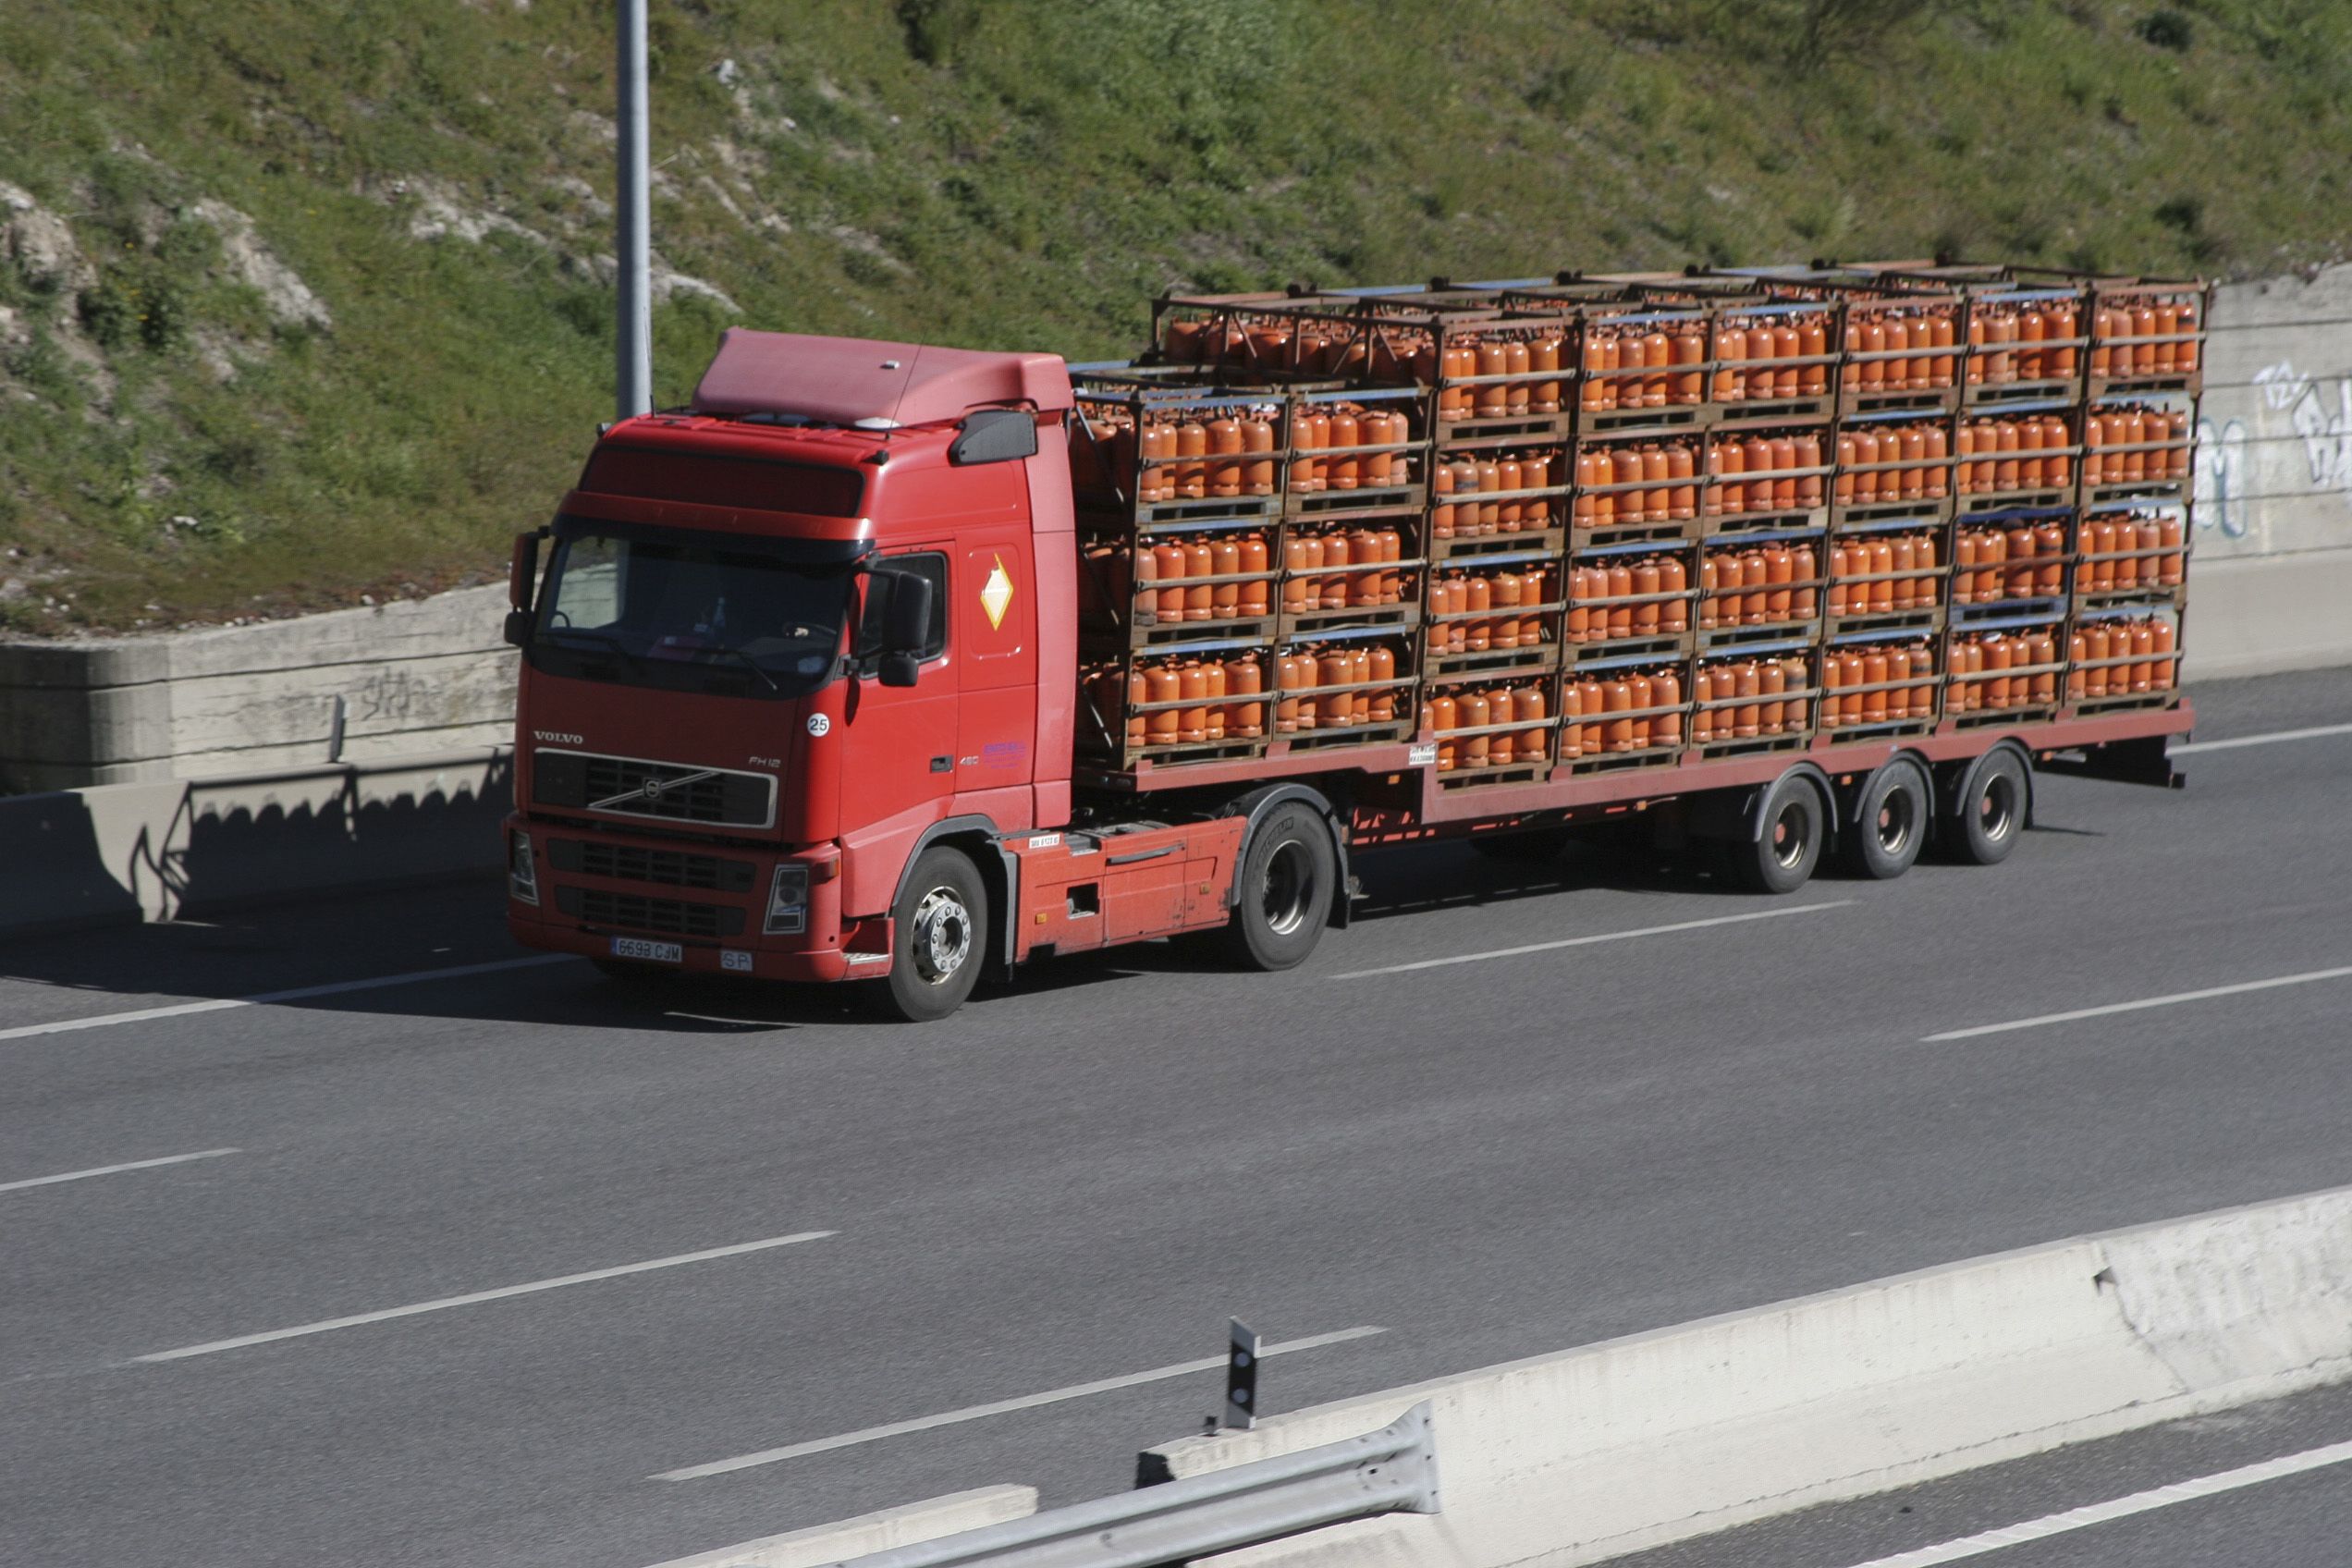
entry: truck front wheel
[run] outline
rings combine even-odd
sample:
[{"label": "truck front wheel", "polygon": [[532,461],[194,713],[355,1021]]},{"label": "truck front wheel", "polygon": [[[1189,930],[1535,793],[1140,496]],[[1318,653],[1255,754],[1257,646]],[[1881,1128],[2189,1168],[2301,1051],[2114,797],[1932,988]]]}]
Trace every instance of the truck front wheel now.
[{"label": "truck front wheel", "polygon": [[1269,972],[1292,968],[1310,956],[1326,925],[1337,889],[1337,859],[1329,827],[1317,813],[1303,803],[1286,803],[1271,812],[1251,837],[1240,866],[1237,906],[1226,934],[1230,957],[1243,966]]},{"label": "truck front wheel", "polygon": [[979,874],[970,858],[958,850],[942,846],[926,851],[917,861],[892,913],[896,944],[888,976],[878,984],[875,998],[887,1014],[910,1022],[928,1022],[949,1016],[967,999],[986,962],[988,936],[987,902]]}]

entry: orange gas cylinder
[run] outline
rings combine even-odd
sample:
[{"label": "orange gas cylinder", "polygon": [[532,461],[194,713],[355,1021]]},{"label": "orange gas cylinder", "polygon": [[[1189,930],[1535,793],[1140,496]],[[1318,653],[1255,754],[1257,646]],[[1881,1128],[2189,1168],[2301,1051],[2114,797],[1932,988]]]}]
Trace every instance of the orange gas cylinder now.
[{"label": "orange gas cylinder", "polygon": [[[1505,383],[1482,381],[1476,387],[1474,400],[1476,414],[1480,417],[1501,416],[1507,412],[1509,390]],[[1498,342],[1486,342],[1478,345],[1476,353],[1476,374],[1481,377],[1501,376],[1508,374],[1507,355],[1503,345]]]},{"label": "orange gas cylinder", "polygon": [[1524,415],[1528,412],[1530,387],[1526,378],[1533,363],[1528,346],[1525,340],[1514,338],[1502,344],[1503,373],[1515,378],[1504,386],[1504,411],[1513,415]]},{"label": "orange gas cylinder", "polygon": [[1704,374],[1698,368],[1707,359],[1707,343],[1703,329],[1693,325],[1677,330],[1672,343],[1672,361],[1676,369],[1671,384],[1671,401],[1677,405],[1695,405],[1704,401]]},{"label": "orange gas cylinder", "polygon": [[1216,573],[1214,550],[1207,542],[1195,540],[1183,545],[1184,562],[1183,576],[1195,581],[1184,589],[1184,619],[1199,621],[1214,619],[1216,614],[1216,586],[1206,581]]},{"label": "orange gas cylinder", "polygon": [[1717,330],[1714,340],[1714,356],[1719,364],[1713,378],[1713,399],[1720,403],[1742,401],[1745,395],[1745,361],[1747,351],[1747,335],[1739,327],[1728,326]]},{"label": "orange gas cylinder", "polygon": [[[2174,655],[2176,643],[2176,631],[2169,621],[2152,619],[2149,625],[2149,643],[2150,691],[2168,691],[2174,686]],[[2135,653],[2139,652],[2136,641]]]},{"label": "orange gas cylinder", "polygon": [[1819,578],[1819,558],[1813,545],[1800,543],[1790,549],[1793,589],[1791,603],[1791,619],[1809,621],[1819,613],[1819,591],[1815,585]]},{"label": "orange gas cylinder", "polygon": [[1328,443],[1334,452],[1324,467],[1325,487],[1333,490],[1353,490],[1360,486],[1362,458],[1354,450],[1363,440],[1363,421],[1354,413],[1342,406],[1329,416]]},{"label": "orange gas cylinder", "polygon": [[1796,441],[1793,436],[1775,437],[1768,445],[1771,470],[1780,476],[1773,481],[1771,505],[1776,510],[1794,510],[1798,505],[1799,481],[1795,472],[1799,465]]},{"label": "orange gas cylinder", "polygon": [[1530,387],[1529,411],[1537,414],[1557,413],[1562,406],[1562,390],[1558,374],[1562,367],[1562,340],[1558,336],[1545,336],[1537,338],[1530,347],[1530,368],[1536,378]]},{"label": "orange gas cylinder", "polygon": [[1241,495],[1243,435],[1240,422],[1230,415],[1223,415],[1208,422],[1205,426],[1207,449],[1210,459],[1207,466],[1208,495],[1219,496],[1233,496]]},{"label": "orange gas cylinder", "polygon": [[[1365,652],[1361,665],[1364,679],[1370,681],[1388,682],[1396,680],[1396,657],[1393,650],[1384,646],[1376,646]],[[1398,694],[1393,685],[1368,692],[1366,704],[1366,716],[1371,723],[1391,723],[1398,716]]]},{"label": "orange gas cylinder", "polygon": [[1874,318],[1860,326],[1858,353],[1866,357],[1860,360],[1858,369],[1858,386],[1864,392],[1877,392],[1884,389],[1887,361],[1883,357],[1887,348],[1887,331],[1883,322]]},{"label": "orange gas cylinder", "polygon": [[2158,372],[2158,346],[2153,340],[2158,328],[2155,312],[2150,302],[2143,300],[2132,312],[2131,325],[2135,342],[2131,373],[2139,376],[2152,375]]},{"label": "orange gas cylinder", "polygon": [[1777,491],[1773,482],[1755,480],[1754,475],[1771,472],[1777,466],[1771,439],[1754,435],[1742,443],[1744,471],[1751,476],[1746,492],[1746,508],[1749,513],[1767,512],[1773,509]]},{"label": "orange gas cylinder", "polygon": [[1719,440],[1710,444],[1709,450],[1709,472],[1717,478],[1707,491],[1704,506],[1705,515],[1738,514],[1746,510],[1746,486],[1734,477],[1745,472],[1745,450],[1737,440]]},{"label": "orange gas cylinder", "polygon": [[1207,542],[1206,547],[1209,555],[1209,573],[1224,580],[1210,585],[1210,618],[1230,620],[1239,614],[1241,584],[1231,580],[1241,571],[1241,548],[1237,540],[1228,538]]},{"label": "orange gas cylinder", "polygon": [[1227,709],[1220,700],[1227,694],[1226,670],[1224,663],[1213,660],[1200,666],[1204,694],[1210,702],[1205,712],[1205,739],[1212,743],[1224,741]]},{"label": "orange gas cylinder", "polygon": [[1476,618],[1462,622],[1465,634],[1464,649],[1469,652],[1486,652],[1490,645],[1492,628],[1488,617],[1493,606],[1491,580],[1484,576],[1471,576],[1464,582],[1465,598],[1463,608]]},{"label": "orange gas cylinder", "polygon": [[1563,622],[1563,635],[1566,642],[1577,644],[1588,639],[1591,612],[1587,606],[1589,593],[1586,568],[1572,568],[1568,575],[1569,601]]},{"label": "orange gas cylinder", "polygon": [[1868,542],[1869,574],[1873,580],[1869,584],[1869,608],[1872,613],[1887,613],[1895,608],[1896,580],[1891,575],[1895,570],[1894,544],[1892,540],[1882,536]]},{"label": "orange gas cylinder", "polygon": [[1640,448],[1640,475],[1645,488],[1639,492],[1643,515],[1652,521],[1666,520],[1671,514],[1672,500],[1669,485],[1672,465],[1667,450],[1654,444],[1647,444]]},{"label": "orange gas cylinder", "polygon": [[[1144,576],[1156,582],[1184,578],[1189,572],[1186,551],[1181,545],[1160,545],[1149,549],[1150,570]],[[1150,596],[1155,618],[1158,620],[1181,622],[1186,619],[1186,591],[1181,587],[1160,587]]]},{"label": "orange gas cylinder", "polygon": [[1900,459],[1907,466],[1900,472],[1900,497],[1908,500],[1923,499],[1927,495],[1928,472],[1925,465],[1928,459],[1928,431],[1924,426],[1913,425],[1903,428],[1897,435]]},{"label": "orange gas cylinder", "polygon": [[[1330,649],[1318,655],[1317,674],[1319,684],[1326,688],[1347,686],[1354,678],[1354,659],[1347,650]],[[1323,729],[1346,728],[1354,722],[1354,696],[1350,692],[1327,692],[1319,704],[1319,718]]]},{"label": "orange gas cylinder", "polygon": [[1796,325],[1784,322],[1771,329],[1772,357],[1777,362],[1771,377],[1771,396],[1779,399],[1798,397],[1802,374],[1801,368],[1794,362],[1800,352],[1801,337]]},{"label": "orange gas cylinder", "polygon": [[2184,530],[2181,519],[2175,515],[2167,515],[2156,521],[2156,546],[2166,552],[2157,561],[2157,583],[2169,587],[2180,585],[2185,581]]},{"label": "orange gas cylinder", "polygon": [[[1793,466],[1801,470],[1814,470],[1823,466],[1822,443],[1817,435],[1800,435],[1793,440]],[[1823,504],[1825,491],[1821,476],[1818,473],[1807,473],[1794,481],[1793,505],[1812,510]]]},{"label": "orange gas cylinder", "polygon": [[1651,717],[1643,712],[1652,705],[1653,681],[1648,676],[1638,672],[1628,673],[1626,682],[1629,692],[1629,704],[1635,717],[1629,719],[1631,749],[1636,751],[1648,750],[1651,743]]},{"label": "orange gas cylinder", "polygon": [[1672,747],[1680,745],[1682,741],[1682,723],[1680,708],[1683,700],[1680,679],[1670,669],[1660,669],[1650,676],[1650,703],[1653,707],[1668,710],[1655,715],[1650,722],[1651,742],[1656,747]]},{"label": "orange gas cylinder", "polygon": [[1574,760],[1584,754],[1584,731],[1580,720],[1583,715],[1582,688],[1571,679],[1563,684],[1561,701],[1561,712],[1563,721],[1559,736],[1561,760]]},{"label": "orange gas cylinder", "polygon": [[[1835,655],[1824,654],[1825,669],[1834,663],[1837,674],[1836,683],[1843,692],[1838,703],[1838,724],[1851,727],[1862,721],[1864,695],[1856,690],[1865,679],[1867,672],[1865,656],[1857,651]],[[1825,722],[1830,708],[1824,704]]]},{"label": "orange gas cylinder", "polygon": [[1893,437],[1867,428],[1843,439],[1851,441],[1856,471],[1852,476],[1852,498],[1856,505],[1872,505],[1882,499],[1882,490],[1891,475],[1875,466],[1887,459],[1886,447],[1893,444]]},{"label": "orange gas cylinder", "polygon": [[1490,581],[1490,602],[1498,613],[1489,623],[1489,646],[1497,650],[1515,649],[1520,643],[1520,618],[1514,613],[1521,602],[1523,579],[1514,572],[1504,571],[1495,574]]},{"label": "orange gas cylinder", "polygon": [[1842,659],[1834,652],[1823,655],[1821,684],[1824,692],[1820,713],[1820,726],[1826,729],[1839,728],[1844,722],[1842,692],[1845,682]]},{"label": "orange gas cylinder", "polygon": [[1336,533],[1317,538],[1321,554],[1320,565],[1329,573],[1317,579],[1318,607],[1324,609],[1343,609],[1348,602],[1350,576],[1329,570],[1349,567],[1352,558],[1349,538],[1344,534]]},{"label": "orange gas cylinder", "polygon": [[[1497,489],[1506,496],[1525,487],[1523,468],[1515,457],[1506,453],[1496,463]],[[1504,533],[1521,532],[1527,505],[1521,499],[1505,499],[1499,502],[1497,508],[1498,531]]]},{"label": "orange gas cylinder", "polygon": [[1659,592],[1669,596],[1660,606],[1660,631],[1669,633],[1680,633],[1688,628],[1688,606],[1685,595],[1689,588],[1687,570],[1681,559],[1670,556],[1658,559]]},{"label": "orange gas cylinder", "polygon": [[1634,750],[1633,720],[1623,717],[1634,705],[1631,683],[1623,678],[1610,681],[1605,687],[1605,711],[1610,717],[1605,726],[1606,749],[1613,753]]},{"label": "orange gas cylinder", "polygon": [[1630,565],[1620,563],[1607,568],[1607,596],[1611,603],[1608,614],[1608,635],[1615,639],[1634,635],[1635,609],[1629,601],[1634,590],[1634,579]]},{"label": "orange gas cylinder", "polygon": [[1602,379],[1604,353],[1602,346],[1603,329],[1588,325],[1586,329],[1579,358],[1580,371],[1579,408],[1586,410],[1602,410],[1605,383]]},{"label": "orange gas cylinder", "polygon": [[[1548,718],[1544,692],[1538,684],[1520,688],[1513,693],[1513,719],[1514,723],[1536,727],[1543,726]],[[1545,748],[1540,727],[1520,731],[1515,746],[1523,761],[1542,757]]]},{"label": "orange gas cylinder", "polygon": [[1655,559],[1644,558],[1630,569],[1629,591],[1640,601],[1632,607],[1632,631],[1635,635],[1649,636],[1657,634],[1660,624],[1660,605],[1655,595],[1660,592],[1660,574]]},{"label": "orange gas cylinder", "polygon": [[1452,696],[1440,694],[1430,698],[1427,709],[1432,731],[1439,737],[1437,752],[1437,767],[1439,772],[1452,771],[1458,765],[1458,743],[1446,736],[1458,726],[1457,704]]},{"label": "orange gas cylinder", "polygon": [[2016,339],[2019,345],[2017,362],[2019,378],[2027,381],[2045,380],[2045,362],[2040,345],[2045,336],[2045,318],[2039,307],[2028,304],[2020,311],[2016,318]]},{"label": "orange gas cylinder", "polygon": [[1588,679],[1579,684],[1580,712],[1588,722],[1584,726],[1582,749],[1586,755],[1598,755],[1604,748],[1604,727],[1599,721],[1605,711],[1606,692],[1604,686],[1596,679]]},{"label": "orange gas cylinder", "polygon": [[[1237,570],[1243,574],[1263,574],[1269,570],[1269,553],[1265,538],[1257,534],[1243,535],[1237,544]],[[1264,616],[1270,609],[1268,582],[1264,576],[1254,575],[1238,586],[1238,609],[1241,616]]]},{"label": "orange gas cylinder", "polygon": [[[2116,668],[2104,662],[2118,655],[2114,646],[2115,635],[2106,624],[2094,624],[2085,631],[2086,652],[2089,667],[2086,671],[2086,694],[2093,699],[2110,695]],[[2127,652],[2128,637],[2127,632],[2125,636]]]},{"label": "orange gas cylinder", "polygon": [[1664,407],[1670,399],[1670,378],[1666,372],[1672,365],[1672,345],[1663,333],[1654,328],[1640,337],[1643,367],[1650,373],[1641,377],[1641,405],[1648,407]]},{"label": "orange gas cylinder", "polygon": [[2198,344],[2193,335],[2198,332],[2198,307],[2194,302],[2185,301],[2177,306],[2176,329],[2180,334],[2191,335],[2174,345],[2174,367],[2176,373],[2185,374],[2195,372],[2199,365]]},{"label": "orange gas cylinder", "polygon": [[1186,420],[1176,426],[1176,485],[1179,496],[1198,498],[1207,496],[1207,471],[1205,461],[1208,438],[1206,427],[1195,421]]},{"label": "orange gas cylinder", "polygon": [[2136,693],[2144,693],[2153,689],[2154,628],[2149,620],[2133,622],[2129,631],[2129,652],[2135,661],[2129,668],[2129,690]]},{"label": "orange gas cylinder", "polygon": [[1615,521],[1622,523],[1639,522],[1646,519],[1646,492],[1638,487],[1642,477],[1642,456],[1636,448],[1619,448],[1611,455],[1611,484],[1635,486],[1614,492]]},{"label": "orange gas cylinder", "polygon": [[1787,621],[1793,618],[1795,556],[1785,545],[1775,544],[1763,548],[1761,563],[1764,567],[1767,590],[1765,596],[1764,621],[1768,624]]},{"label": "orange gas cylinder", "polygon": [[1917,542],[1913,535],[1898,535],[1888,541],[1890,555],[1887,570],[1903,575],[1896,577],[1890,585],[1890,609],[1906,610],[1917,606],[1917,579],[1910,575],[1917,568]]},{"label": "orange gas cylinder", "polygon": [[1758,700],[1761,693],[1761,677],[1759,668],[1754,660],[1745,660],[1728,668],[1733,680],[1733,695],[1738,700],[1733,710],[1732,736],[1742,740],[1757,738],[1761,732],[1762,705]]},{"label": "orange gas cylinder", "polygon": [[[1225,692],[1230,697],[1256,697],[1263,690],[1263,668],[1255,656],[1240,656],[1228,661],[1224,668]],[[1254,702],[1229,702],[1226,710],[1225,728],[1229,736],[1256,740],[1264,733],[1264,703]]]},{"label": "orange gas cylinder", "polygon": [[1887,679],[1893,684],[1887,695],[1886,712],[1890,721],[1901,721],[1910,717],[1911,687],[1904,683],[1909,681],[1913,672],[1913,655],[1907,647],[1895,646],[1886,649]]},{"label": "orange gas cylinder", "polygon": [[1798,352],[1811,361],[1801,367],[1799,386],[1803,395],[1813,396],[1826,393],[1828,385],[1827,334],[1825,319],[1818,315],[1807,317],[1798,326]]},{"label": "orange gas cylinder", "polygon": [[1739,556],[1741,583],[1747,590],[1738,601],[1737,621],[1749,625],[1762,625],[1770,619],[1769,570],[1765,551],[1758,546],[1742,551]]},{"label": "orange gas cylinder", "polygon": [[[1146,701],[1154,704],[1178,702],[1183,695],[1180,676],[1173,667],[1163,664],[1145,671]],[[1147,714],[1147,730],[1150,744],[1175,744],[1181,740],[1182,716],[1180,709],[1163,706]]]},{"label": "orange gas cylinder", "polygon": [[1899,314],[1888,317],[1885,322],[1885,349],[1893,357],[1886,361],[1882,385],[1888,392],[1911,389],[1910,361],[1906,356],[1910,346],[1910,324]]},{"label": "orange gas cylinder", "polygon": [[2064,525],[2054,521],[2045,521],[2034,530],[2036,567],[2033,591],[2042,596],[2053,596],[2064,591],[2064,570],[2065,533]]},{"label": "orange gas cylinder", "polygon": [[2046,632],[2033,632],[2024,638],[2026,663],[2037,672],[2022,680],[2013,680],[2013,695],[2019,703],[2048,704],[2056,702],[2057,683],[2055,639]]},{"label": "orange gas cylinder", "polygon": [[[1457,699],[1456,707],[1461,728],[1467,729],[1476,729],[1490,723],[1490,705],[1485,694],[1473,691],[1464,692]],[[1461,743],[1461,763],[1463,766],[1476,767],[1489,765],[1493,737],[1484,733],[1464,735]]]},{"label": "orange gas cylinder", "polygon": [[1766,700],[1759,704],[1758,711],[1758,733],[1768,736],[1781,734],[1783,728],[1783,705],[1778,699],[1787,687],[1785,668],[1776,660],[1765,660],[1756,667],[1757,693]]},{"label": "orange gas cylinder", "polygon": [[1274,447],[1274,429],[1272,422],[1265,418],[1250,417],[1240,422],[1244,460],[1242,466],[1243,493],[1253,496],[1269,496],[1275,493],[1275,464],[1271,456]]}]

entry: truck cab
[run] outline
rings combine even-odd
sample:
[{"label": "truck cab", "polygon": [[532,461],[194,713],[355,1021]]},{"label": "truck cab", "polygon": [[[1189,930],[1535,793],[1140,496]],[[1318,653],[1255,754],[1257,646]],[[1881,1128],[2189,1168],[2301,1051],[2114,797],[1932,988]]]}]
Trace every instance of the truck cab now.
[{"label": "truck cab", "polygon": [[[511,931],[529,946],[629,964],[802,981],[851,980],[891,969],[894,913],[917,918],[935,965],[980,967],[988,901],[1007,896],[1006,837],[1069,819],[1076,646],[1071,484],[1064,429],[1072,386],[1060,358],[731,329],[686,410],[629,419],[605,430],[550,525],[517,540],[508,635],[521,650],[508,911]],[[983,881],[905,908],[909,874],[937,846],[955,847]]]}]

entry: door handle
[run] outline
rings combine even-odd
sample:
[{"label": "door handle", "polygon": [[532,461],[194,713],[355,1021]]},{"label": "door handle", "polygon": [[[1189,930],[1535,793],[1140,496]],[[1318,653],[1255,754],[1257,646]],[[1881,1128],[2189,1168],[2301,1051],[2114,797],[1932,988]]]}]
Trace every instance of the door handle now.
[{"label": "door handle", "polygon": [[946,774],[952,771],[952,757],[948,755],[942,755],[930,758],[929,771],[934,774]]}]

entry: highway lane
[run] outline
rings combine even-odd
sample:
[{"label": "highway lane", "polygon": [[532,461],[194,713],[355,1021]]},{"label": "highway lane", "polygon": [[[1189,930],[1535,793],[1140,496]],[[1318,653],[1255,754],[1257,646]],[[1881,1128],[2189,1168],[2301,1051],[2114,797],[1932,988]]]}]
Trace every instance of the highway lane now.
[{"label": "highway lane", "polygon": [[2339,1387],[2174,1422],[1849,1502],[1827,1505],[1679,1545],[1612,1560],[1612,1568],[1936,1568],[1957,1562],[1975,1568],[2341,1568],[2352,1532],[2352,1389]]},{"label": "highway lane", "polygon": [[[1060,1501],[1119,1488],[1139,1446],[1194,1428],[1217,1401],[1213,1374],[1183,1373],[684,1480],[652,1476],[1173,1366],[1214,1353],[1228,1312],[1280,1341],[1379,1327],[1269,1364],[1268,1398],[1284,1407],[2053,1237],[2352,1181],[2341,980],[1942,1042],[1935,1033],[2352,963],[2352,837],[2341,830],[2352,734],[2195,754],[2185,794],[2049,779],[2039,830],[1998,870],[1928,866],[1890,886],[1822,879],[1788,900],[1758,900],[1611,856],[1516,869],[1434,847],[1366,864],[1374,907],[1294,974],[1227,976],[1158,949],[1064,962],[929,1030],[864,1024],[839,1000],[713,986],[651,1006],[560,963],[0,1041],[0,1225],[16,1275],[0,1305],[1,1560],[48,1564],[488,1561],[619,1568],[978,1483],[1031,1479]],[[16,943],[0,956],[0,1029],[508,959],[492,883],[170,927]],[[2352,720],[2352,680],[2321,674],[2201,691],[2202,741]],[[158,1364],[149,1354],[821,1230],[826,1239],[623,1274]],[[223,1147],[236,1155],[7,1192],[7,1182]],[[1424,970],[1396,966],[1680,925],[1691,928]]]}]

